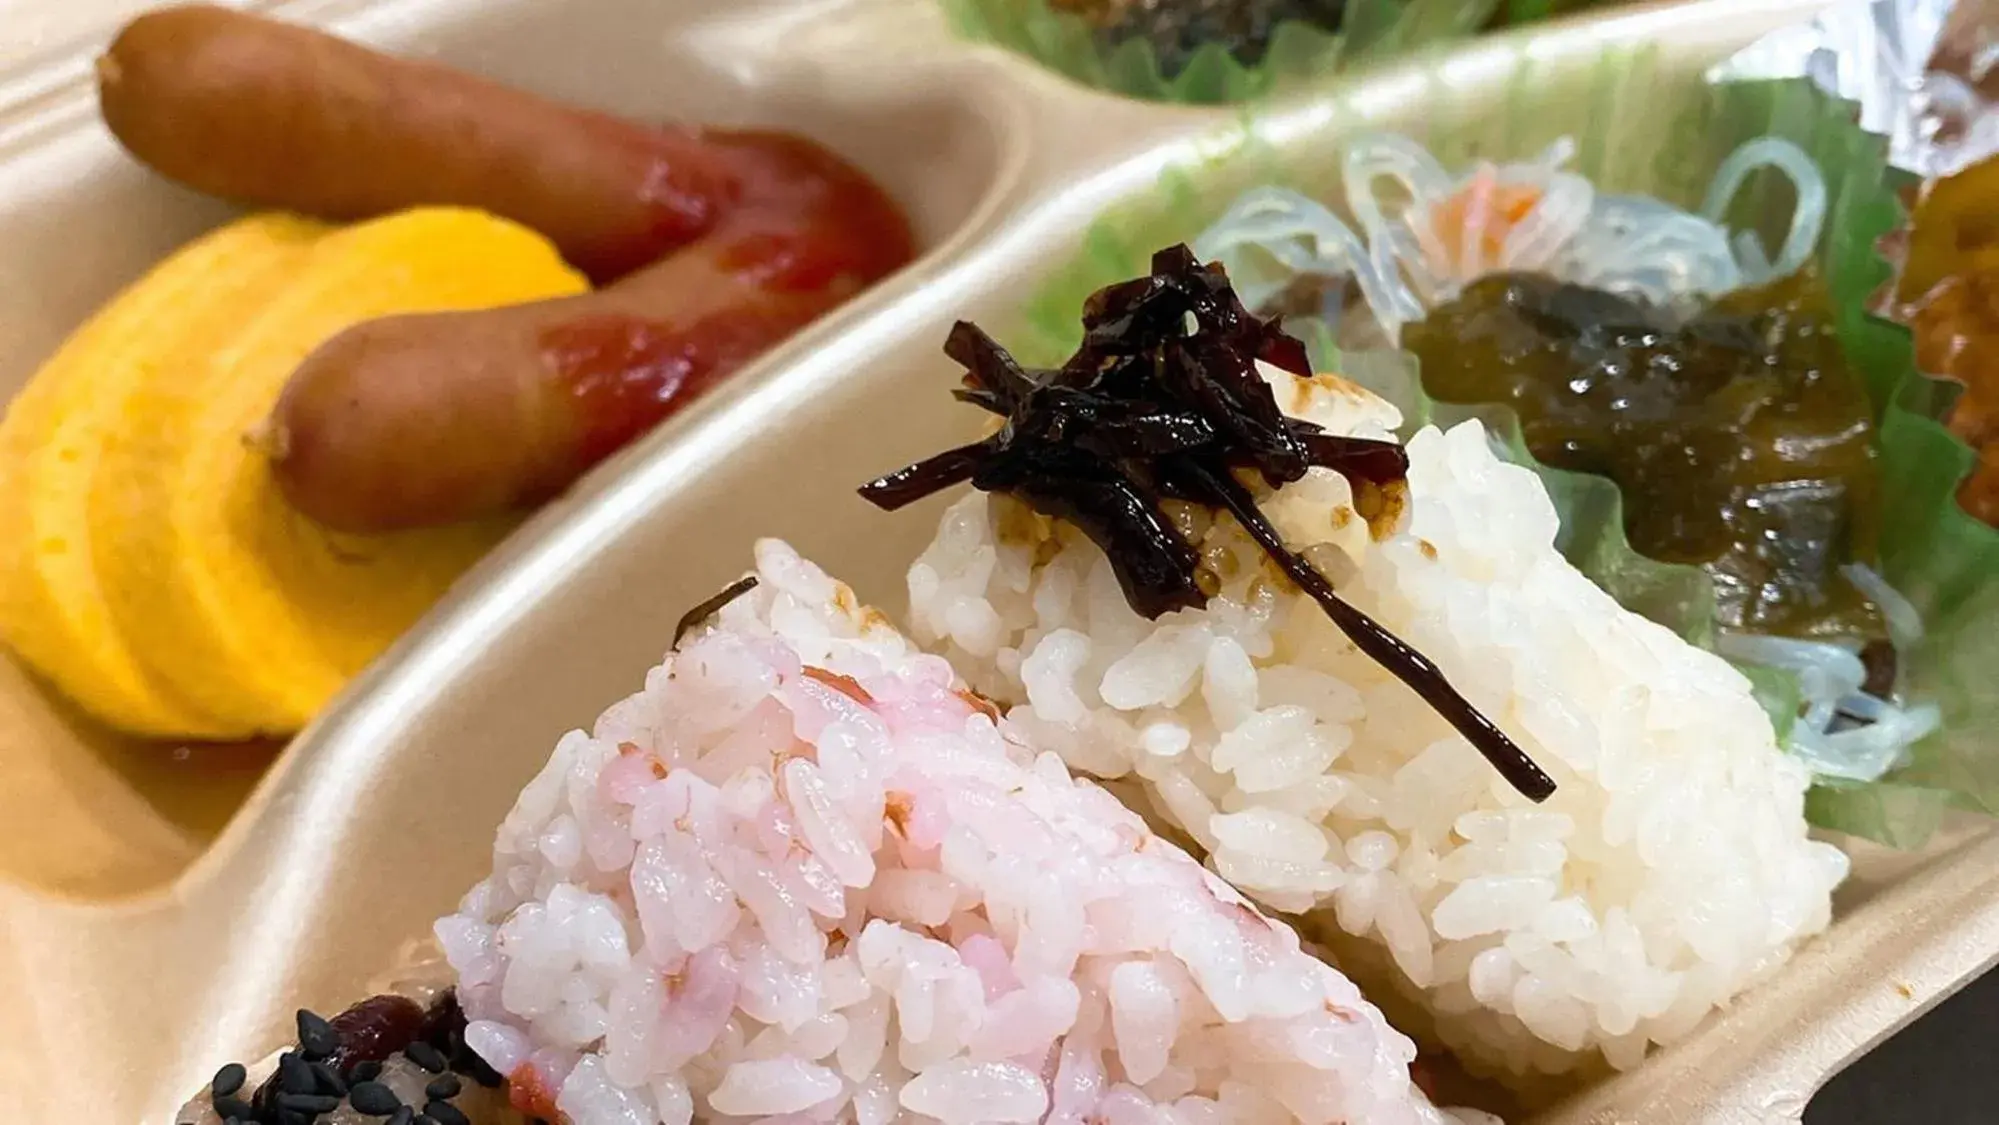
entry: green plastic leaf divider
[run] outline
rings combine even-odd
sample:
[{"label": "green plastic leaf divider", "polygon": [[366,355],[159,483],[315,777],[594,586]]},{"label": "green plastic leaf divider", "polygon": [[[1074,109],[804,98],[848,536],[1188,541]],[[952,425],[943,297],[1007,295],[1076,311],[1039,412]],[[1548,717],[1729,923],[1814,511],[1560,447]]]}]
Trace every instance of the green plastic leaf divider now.
[{"label": "green plastic leaf divider", "polygon": [[[1740,144],[1767,133],[1793,140],[1816,160],[1826,177],[1829,209],[1816,260],[1834,300],[1838,336],[1881,412],[1880,447],[1886,497],[1878,569],[1923,612],[1928,635],[1906,658],[1906,681],[1917,698],[1939,703],[1945,727],[1915,748],[1913,763],[1877,784],[1821,784],[1807,802],[1813,823],[1907,848],[1926,840],[1949,804],[1999,813],[1999,648],[1999,534],[1962,512],[1953,491],[1976,457],[1939,424],[1951,393],[1915,370],[1909,333],[1864,311],[1890,272],[1875,244],[1904,218],[1882,139],[1858,129],[1856,108],[1801,80],[1708,86],[1696,65],[1639,47],[1612,48],[1588,66],[1542,69],[1521,56],[1500,97],[1455,89],[1433,74],[1426,89],[1407,93],[1426,109],[1413,133],[1449,168],[1482,158],[1524,158],[1566,135],[1579,145],[1574,168],[1606,191],[1648,194],[1688,209],[1699,208],[1715,167]],[[1166,172],[1154,191],[1116,206],[1089,229],[1073,259],[1057,266],[1007,339],[1024,362],[1057,365],[1075,349],[1081,301],[1098,287],[1144,273],[1153,250],[1197,236],[1243,190],[1259,184],[1286,185],[1336,205],[1340,147],[1365,125],[1337,93],[1328,93],[1334,113],[1321,142],[1294,143],[1282,151],[1265,142],[1253,113],[1206,150],[1217,154]],[[1547,469],[1525,455],[1516,419],[1503,410],[1447,407],[1424,397],[1411,357],[1338,356],[1323,325],[1297,323],[1319,363],[1335,363],[1398,403],[1411,425],[1478,416],[1543,478],[1564,517],[1561,545],[1568,557],[1622,602],[1703,645],[1713,638],[1713,587],[1699,570],[1644,559],[1625,541],[1620,498],[1609,480]],[[1732,225],[1757,230],[1773,248],[1788,224],[1794,195],[1780,176],[1765,170],[1744,186],[1728,217]],[[1782,674],[1750,669],[1752,686],[1783,732],[1796,712],[1797,687]]]},{"label": "green plastic leaf divider", "polygon": [[1614,6],[1630,0],[1506,0],[1498,21],[1504,27],[1547,20],[1599,8]]},{"label": "green plastic leaf divider", "polygon": [[1334,34],[1304,21],[1287,21],[1277,27],[1260,62],[1245,67],[1220,44],[1202,44],[1176,75],[1166,76],[1150,44],[1133,39],[1106,50],[1081,14],[1056,8],[1046,0],[939,0],[953,28],[963,38],[1009,49],[1087,86],[1140,99],[1197,105],[1220,105],[1249,101],[1321,76],[1475,33],[1487,22],[1501,0],[1353,0],[1347,6],[1342,31]]}]

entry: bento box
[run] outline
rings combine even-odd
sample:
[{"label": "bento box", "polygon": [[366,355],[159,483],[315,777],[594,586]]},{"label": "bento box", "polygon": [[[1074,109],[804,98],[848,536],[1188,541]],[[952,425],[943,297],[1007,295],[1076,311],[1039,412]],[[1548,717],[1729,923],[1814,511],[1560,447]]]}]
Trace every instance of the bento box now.
[{"label": "bento box", "polygon": [[[572,102],[631,115],[793,129],[837,147],[907,208],[920,252],[915,262],[819,321],[587,477],[517,531],[290,744],[173,752],[107,735],[10,662],[0,675],[0,997],[0,1106],[27,1120],[66,1116],[166,1122],[224,1059],[261,1057],[287,1037],[296,1007],[332,1012],[376,982],[487,867],[493,830],[557,739],[643,679],[684,612],[738,576],[756,538],[779,535],[893,614],[905,605],[904,570],[925,545],[942,505],[926,501],[922,517],[877,521],[852,489],[886,468],[978,436],[973,419],[945,395],[939,346],[958,318],[1026,332],[1025,311],[1102,213],[1242,144],[1237,113],[1137,103],[1079,89],[1009,53],[961,44],[928,0],[767,0],[734,6],[607,0],[332,0],[274,5],[274,13],[393,50],[419,53]],[[1965,817],[1912,853],[1852,842],[1853,874],[1834,896],[1834,925],[1774,976],[1638,1067],[1538,1096],[1520,1120],[1551,1123],[1795,1121],[1825,1079],[1999,960],[1999,835]],[[226,218],[223,206],[153,180],[120,153],[93,114],[86,56],[78,54],[0,88],[23,92],[0,113],[0,382],[15,389],[88,311],[180,242]],[[1507,35],[1286,101],[1258,123],[1258,142],[1280,150],[1306,136],[1418,127],[1442,115],[1471,124],[1526,100],[1592,97],[1604,48],[1646,49],[1656,82],[1688,84],[1757,36],[1822,8],[1793,0],[1696,0]]]}]

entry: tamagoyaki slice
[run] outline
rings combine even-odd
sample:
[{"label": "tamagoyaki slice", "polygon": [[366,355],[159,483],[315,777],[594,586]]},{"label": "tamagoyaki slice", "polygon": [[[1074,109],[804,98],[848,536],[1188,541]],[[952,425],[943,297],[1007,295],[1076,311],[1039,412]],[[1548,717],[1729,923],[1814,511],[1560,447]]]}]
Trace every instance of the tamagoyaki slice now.
[{"label": "tamagoyaki slice", "polygon": [[294,732],[423,614],[465,570],[510,530],[516,517],[376,537],[334,533],[295,512],[283,501],[256,438],[290,375],[310,351],[351,325],[383,316],[494,307],[584,292],[588,286],[543,236],[505,220],[464,208],[422,208],[357,225],[321,239],[293,278],[200,369],[156,394],[129,419],[132,427],[151,427],[172,460],[126,464],[127,481],[111,483],[147,516],[112,582],[136,645],[180,691],[192,693],[233,722],[271,735]]},{"label": "tamagoyaki slice", "polygon": [[285,214],[263,214],[235,221],[183,247],[109,302],[65,342],[14,399],[0,428],[0,630],[17,653],[78,705],[112,727],[143,736],[214,739],[240,736],[249,732],[203,707],[196,696],[176,691],[145,666],[104,597],[100,559],[124,551],[129,521],[103,522],[88,511],[98,480],[116,455],[114,434],[144,432],[145,412],[136,405],[145,388],[185,380],[192,365],[304,259],[325,226]]}]

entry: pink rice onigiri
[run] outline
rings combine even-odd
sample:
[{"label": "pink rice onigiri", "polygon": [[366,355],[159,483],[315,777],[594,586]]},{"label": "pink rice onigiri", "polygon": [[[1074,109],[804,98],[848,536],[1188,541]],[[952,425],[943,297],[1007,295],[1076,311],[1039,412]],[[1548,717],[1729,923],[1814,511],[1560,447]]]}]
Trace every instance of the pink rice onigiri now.
[{"label": "pink rice onigiri", "polygon": [[566,735],[498,831],[493,870],[436,929],[470,1020],[466,1040],[544,1114],[579,1125],[710,1122],[1169,1125],[1446,1122],[1409,1078],[1415,1049],[1350,982],[1095,784],[1074,779],[1057,755],[1033,750],[938,657],[922,654],[849,591],[779,541],[757,546],[757,588],[727,606],[589,731]]}]

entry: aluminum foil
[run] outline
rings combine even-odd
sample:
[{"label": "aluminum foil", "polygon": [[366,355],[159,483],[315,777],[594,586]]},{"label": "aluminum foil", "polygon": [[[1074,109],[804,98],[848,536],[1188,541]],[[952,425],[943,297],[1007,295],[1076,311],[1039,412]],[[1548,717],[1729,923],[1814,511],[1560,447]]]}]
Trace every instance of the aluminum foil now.
[{"label": "aluminum foil", "polygon": [[1773,32],[1709,71],[1712,81],[1807,77],[1829,92],[1860,103],[1862,127],[1888,137],[1890,164],[1926,178],[1948,174],[1999,152],[1999,0],[1842,0],[1814,19]]}]

